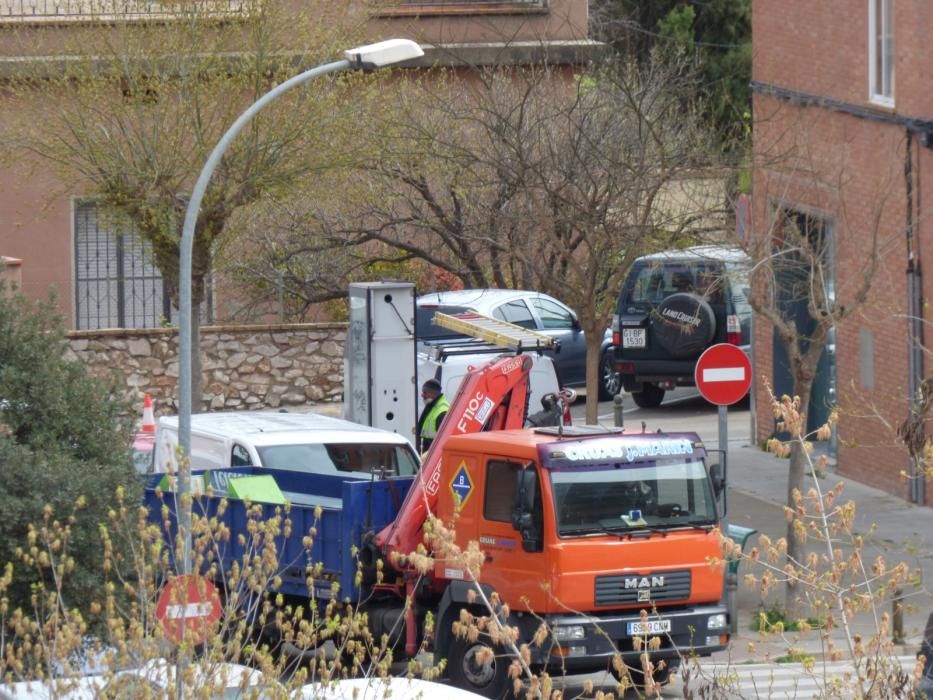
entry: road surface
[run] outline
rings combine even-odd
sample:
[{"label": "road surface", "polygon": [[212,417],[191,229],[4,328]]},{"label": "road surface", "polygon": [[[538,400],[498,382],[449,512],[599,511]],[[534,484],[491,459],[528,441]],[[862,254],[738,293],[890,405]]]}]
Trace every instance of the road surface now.
[{"label": "road surface", "polygon": [[[718,445],[718,407],[712,405],[700,396],[695,388],[687,387],[668,392],[662,405],[655,409],[642,409],[637,407],[629,395],[623,394],[623,425],[630,430],[640,430],[644,424],[645,431],[654,432],[659,429],[665,432],[680,431],[697,432],[710,447]],[[727,408],[728,438],[731,448],[749,444],[751,439],[751,428],[749,404],[748,399]],[[614,425],[614,403],[610,401],[599,402],[598,420],[601,425]],[[582,391],[571,409],[574,423],[580,425],[585,423],[585,396]]]},{"label": "road surface", "polygon": [[[736,663],[732,664],[716,663],[709,659],[700,659],[698,666],[692,665],[687,668],[688,681],[684,680],[684,669],[678,669],[670,683],[661,688],[659,697],[666,699],[689,697],[723,700],[739,700],[763,698],[778,700],[802,700],[817,697],[849,697],[855,695],[851,680],[854,676],[852,664],[847,661],[825,662],[815,658],[807,662]],[[615,693],[616,681],[607,673],[567,677],[563,684],[556,680],[555,685],[564,687],[564,696],[570,698],[577,697],[583,692],[585,681],[592,681],[595,690]],[[895,677],[901,673],[911,676],[917,662],[914,655],[903,655],[888,658],[882,676]],[[625,695],[625,700],[647,697],[630,689]],[[841,684],[836,694],[826,693],[837,683]]]}]

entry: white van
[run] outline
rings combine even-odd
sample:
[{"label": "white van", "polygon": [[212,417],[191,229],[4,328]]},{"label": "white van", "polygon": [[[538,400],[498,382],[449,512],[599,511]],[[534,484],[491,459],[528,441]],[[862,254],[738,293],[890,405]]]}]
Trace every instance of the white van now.
[{"label": "white van", "polygon": [[[410,442],[398,434],[333,417],[310,413],[237,411],[195,414],[191,416],[191,468],[196,471],[230,467],[251,466],[334,475],[369,478],[374,471],[389,476],[415,474],[419,466],[419,460]],[[160,417],[157,425],[155,455],[153,468],[155,472],[177,471],[178,416]]]},{"label": "white van", "polygon": [[[472,346],[451,344],[434,346],[427,351],[419,351],[417,359],[417,376],[419,389],[426,380],[433,378],[440,382],[442,391],[449,401],[452,401],[469,367],[480,367],[495,359],[503,354],[503,348],[494,348],[493,351],[478,349],[490,346],[478,345]],[[533,352],[525,352],[534,359],[530,376],[530,393],[528,405],[530,413],[540,410],[542,398],[548,394],[557,393],[560,388],[554,363],[550,357]],[[418,409],[420,415],[424,403],[419,390]]]}]

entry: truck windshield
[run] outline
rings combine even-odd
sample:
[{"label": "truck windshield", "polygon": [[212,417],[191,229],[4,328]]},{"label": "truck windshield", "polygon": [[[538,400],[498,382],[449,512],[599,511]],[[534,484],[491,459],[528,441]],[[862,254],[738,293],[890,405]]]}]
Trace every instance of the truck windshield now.
[{"label": "truck windshield", "polygon": [[607,465],[602,468],[552,470],[551,475],[559,535],[589,534],[596,532],[623,532],[644,529],[668,529],[687,526],[715,525],[717,515],[716,507],[702,461],[684,460],[620,466]]},{"label": "truck windshield", "polygon": [[302,444],[266,446],[257,448],[263,467],[320,474],[348,474],[368,478],[372,472],[385,472],[385,476],[412,475],[416,472],[418,464],[414,453],[403,445],[346,443],[340,444]]}]

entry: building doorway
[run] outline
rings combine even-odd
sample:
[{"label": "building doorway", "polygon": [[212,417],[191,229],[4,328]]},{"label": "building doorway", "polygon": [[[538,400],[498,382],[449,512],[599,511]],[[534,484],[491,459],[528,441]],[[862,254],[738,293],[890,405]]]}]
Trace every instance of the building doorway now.
[{"label": "building doorway", "polygon": [[[796,325],[802,348],[806,349],[817,322],[810,314],[809,305],[814,288],[822,290],[826,297],[817,305],[830,309],[835,300],[835,254],[833,228],[828,219],[798,210],[784,209],[778,212],[779,220],[778,234],[774,242],[774,275],[776,304],[783,317]],[[825,423],[836,404],[836,374],[835,329],[831,329],[823,352],[817,366],[807,413],[807,433],[812,432]],[[776,334],[773,339],[773,386],[776,396],[793,395],[793,380],[787,351],[782,340]],[[822,278],[821,284],[813,285],[814,274]],[[830,451],[835,457],[833,444]]]}]

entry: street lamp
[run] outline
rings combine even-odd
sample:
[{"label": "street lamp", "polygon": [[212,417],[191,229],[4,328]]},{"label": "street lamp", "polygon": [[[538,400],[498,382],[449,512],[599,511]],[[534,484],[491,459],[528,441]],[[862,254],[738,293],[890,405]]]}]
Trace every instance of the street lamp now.
[{"label": "street lamp", "polygon": [[345,59],[312,68],[283,82],[262,96],[240,115],[215,146],[199,175],[186,210],[182,233],[180,255],[179,362],[179,445],[182,451],[177,489],[180,497],[178,524],[184,539],[182,573],[190,573],[191,519],[190,482],[191,410],[192,406],[191,387],[191,314],[191,280],[194,231],[202,200],[212,175],[229,145],[247,123],[262,109],[285,92],[314,78],[329,73],[352,69],[374,70],[422,56],[424,52],[416,42],[404,39],[393,39],[346,50]]}]

